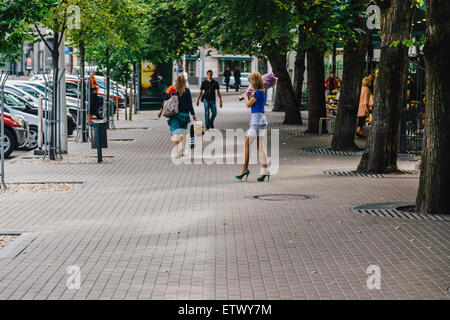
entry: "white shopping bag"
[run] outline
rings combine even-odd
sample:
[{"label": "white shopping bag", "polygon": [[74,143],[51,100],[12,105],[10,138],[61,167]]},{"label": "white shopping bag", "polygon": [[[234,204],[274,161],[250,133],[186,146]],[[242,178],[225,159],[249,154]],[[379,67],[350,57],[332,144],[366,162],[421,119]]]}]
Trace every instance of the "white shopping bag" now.
[{"label": "white shopping bag", "polygon": [[203,134],[204,133],[204,129],[202,121],[194,121],[194,134],[195,136],[199,136]]}]

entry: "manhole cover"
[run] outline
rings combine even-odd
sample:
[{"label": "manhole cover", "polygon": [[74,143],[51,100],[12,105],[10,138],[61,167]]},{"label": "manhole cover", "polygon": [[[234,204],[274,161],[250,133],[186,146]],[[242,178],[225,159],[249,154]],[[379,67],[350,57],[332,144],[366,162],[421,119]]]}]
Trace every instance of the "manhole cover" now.
[{"label": "manhole cover", "polygon": [[353,207],[352,210],[360,214],[365,214],[373,216],[392,218],[398,219],[415,220],[441,221],[450,222],[450,215],[434,214],[426,214],[414,212],[413,210],[408,210],[412,207],[414,207],[414,203],[403,203],[376,203],[357,206]]},{"label": "manhole cover", "polygon": [[349,176],[350,177],[359,177],[380,178],[402,178],[410,176],[416,177],[415,176],[420,172],[412,170],[408,171],[402,171],[397,173],[387,174],[376,174],[360,172],[356,171],[334,170],[327,170],[323,172],[324,174],[329,175],[343,177]]},{"label": "manhole cover", "polygon": [[304,148],[300,148],[300,150],[309,153],[321,155],[329,155],[348,156],[361,156],[363,155],[363,151],[340,151],[332,150],[331,148],[323,147],[308,147]]},{"label": "manhole cover", "polygon": [[252,199],[268,201],[288,201],[307,200],[315,198],[317,198],[315,196],[302,194],[266,194],[262,195],[258,195],[247,197],[251,199]]}]

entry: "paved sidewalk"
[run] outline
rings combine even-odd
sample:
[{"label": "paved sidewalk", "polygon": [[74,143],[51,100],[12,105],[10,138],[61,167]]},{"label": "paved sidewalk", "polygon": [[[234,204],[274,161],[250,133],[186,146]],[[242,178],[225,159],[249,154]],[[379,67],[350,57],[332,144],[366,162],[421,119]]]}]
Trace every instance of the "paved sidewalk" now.
[{"label": "paved sidewalk", "polygon": [[[54,164],[25,162],[18,156],[7,163],[7,182],[85,182],[80,191],[68,193],[0,193],[0,233],[17,231],[28,233],[6,257],[0,256],[0,299],[450,299],[450,222],[400,220],[360,215],[350,210],[352,206],[371,202],[414,201],[418,183],[417,176],[405,176],[387,179],[326,176],[323,170],[355,169],[360,158],[339,156],[318,156],[299,151],[300,147],[329,145],[330,137],[304,137],[287,135],[288,131],[306,129],[279,125],[280,131],[280,172],[267,183],[257,183],[258,167],[252,165],[249,182],[236,182],[234,176],[240,171],[240,165],[173,165],[170,159],[170,141],[166,121],[156,119],[156,111],[138,114],[132,122],[121,121],[116,125],[123,130],[108,131],[109,139],[135,139],[131,141],[110,141],[103,155],[116,157],[112,162],[103,164]],[[224,108],[219,110],[216,129],[247,128],[249,117],[248,110],[232,95],[226,95]],[[295,193],[315,196],[310,200],[270,201],[251,199],[252,195]],[[381,290],[368,290],[366,269],[371,265],[378,265],[381,270]],[[69,290],[66,284],[68,278],[67,267],[77,265],[81,270],[81,289]],[[70,156],[96,156],[90,145],[69,142]],[[282,123],[283,114],[268,113],[271,123]]]}]

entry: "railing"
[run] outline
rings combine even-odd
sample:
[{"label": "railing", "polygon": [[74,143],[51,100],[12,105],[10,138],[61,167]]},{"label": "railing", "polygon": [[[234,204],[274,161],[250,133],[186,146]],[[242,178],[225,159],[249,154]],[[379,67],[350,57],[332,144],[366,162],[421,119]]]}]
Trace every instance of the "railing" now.
[{"label": "railing", "polygon": [[402,107],[401,117],[399,153],[420,154],[422,150],[423,134],[424,130],[425,116],[425,69],[416,62],[410,61],[409,64],[407,76],[407,83],[405,91],[404,103]]}]

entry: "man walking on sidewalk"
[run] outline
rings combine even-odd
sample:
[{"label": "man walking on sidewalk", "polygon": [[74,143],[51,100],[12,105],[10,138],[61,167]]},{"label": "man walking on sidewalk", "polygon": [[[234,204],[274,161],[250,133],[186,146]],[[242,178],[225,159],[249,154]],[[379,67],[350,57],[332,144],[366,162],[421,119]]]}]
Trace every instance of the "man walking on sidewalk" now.
[{"label": "man walking on sidewalk", "polygon": [[230,91],[229,90],[230,82],[231,75],[232,75],[229,67],[227,67],[224,73],[225,82],[226,86],[226,92]]},{"label": "man walking on sidewalk", "polygon": [[233,75],[235,82],[235,86],[236,92],[239,92],[240,87],[241,83],[241,72],[238,66],[237,65],[234,71]]},{"label": "man walking on sidewalk", "polygon": [[199,106],[200,99],[204,102],[205,116],[205,124],[206,130],[210,129],[214,129],[214,121],[217,114],[216,99],[216,91],[217,89],[217,94],[220,100],[220,109],[223,105],[222,97],[220,93],[219,83],[213,79],[213,71],[208,69],[207,74],[207,79],[203,81],[200,88],[200,92],[197,98],[196,105]]}]

